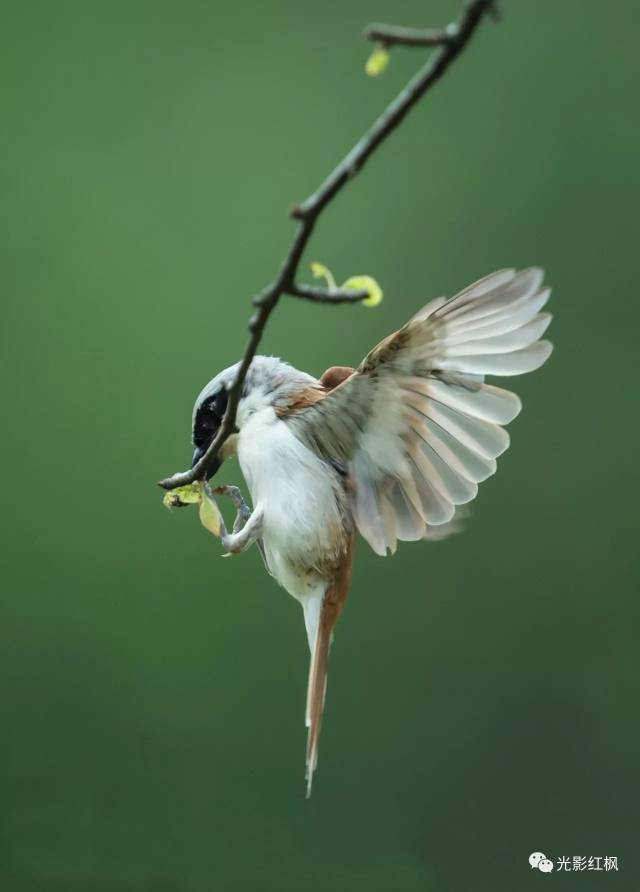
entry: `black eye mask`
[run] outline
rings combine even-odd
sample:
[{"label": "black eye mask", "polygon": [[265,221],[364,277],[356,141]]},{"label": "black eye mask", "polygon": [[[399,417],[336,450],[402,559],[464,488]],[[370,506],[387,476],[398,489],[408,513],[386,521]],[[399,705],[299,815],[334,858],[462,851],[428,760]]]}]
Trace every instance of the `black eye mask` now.
[{"label": "black eye mask", "polygon": [[193,433],[193,446],[204,449],[210,443],[221,424],[228,402],[228,390],[223,389],[203,403],[198,410],[195,419]]}]

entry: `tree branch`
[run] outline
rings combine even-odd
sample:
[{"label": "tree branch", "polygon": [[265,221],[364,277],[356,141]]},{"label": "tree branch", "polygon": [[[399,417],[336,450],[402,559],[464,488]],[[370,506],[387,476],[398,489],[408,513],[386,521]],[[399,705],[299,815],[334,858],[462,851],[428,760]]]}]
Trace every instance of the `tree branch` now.
[{"label": "tree branch", "polygon": [[235,419],[244,381],[270,315],[283,294],[318,302],[335,303],[356,302],[366,297],[366,293],[337,291],[331,292],[294,282],[300,261],[320,213],[353,177],[359,172],[376,149],[399,125],[425,92],[435,84],[465,47],[484,16],[492,11],[494,0],[464,0],[462,11],[458,21],[445,29],[446,41],[436,41],[439,48],[384,111],[369,130],[329,175],[320,188],[290,212],[299,222],[292,244],[275,280],[253,299],[256,310],[249,322],[250,334],[236,378],[230,390],[226,412],[217,434],[202,457],[193,468],[159,482],[160,486],[167,490],[186,485],[204,477],[209,466],[225,441],[235,428]]},{"label": "tree branch", "polygon": [[285,291],[288,295],[320,303],[340,304],[345,303],[357,303],[362,301],[370,295],[368,291],[343,290],[343,289],[328,290],[324,288],[303,284],[294,284]]},{"label": "tree branch", "polygon": [[[446,45],[456,41],[461,22],[450,23],[444,30],[421,29],[377,23],[370,24],[365,30],[363,35],[366,39],[380,43],[386,48],[396,45],[411,47],[433,47]],[[499,21],[500,17],[497,0],[492,0],[485,10],[495,21]]]},{"label": "tree branch", "polygon": [[454,23],[442,31],[418,29],[375,23],[368,26],[364,32],[365,39],[376,41],[387,47],[398,45],[414,47],[433,47],[447,44],[453,40],[458,26]]}]

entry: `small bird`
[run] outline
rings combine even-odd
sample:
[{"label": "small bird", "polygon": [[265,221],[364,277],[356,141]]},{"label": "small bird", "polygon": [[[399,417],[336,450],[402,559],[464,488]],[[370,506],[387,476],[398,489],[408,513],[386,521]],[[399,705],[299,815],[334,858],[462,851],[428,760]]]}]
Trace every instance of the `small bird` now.
[{"label": "small bird", "polygon": [[[510,376],[529,372],[543,365],[553,346],[541,338],[552,318],[540,311],[549,298],[541,269],[501,270],[480,280],[450,299],[436,298],[421,309],[401,328],[381,341],[356,368],[332,366],[318,379],[274,357],[256,356],[250,366],[239,401],[235,430],[208,471],[209,479],[228,456],[236,454],[251,494],[253,510],[239,513],[232,533],[223,530],[222,541],[228,553],[237,554],[257,542],[271,576],[302,605],[311,657],[306,702],[307,747],[306,754],[307,797],[317,764],[319,736],[326,689],[327,661],[334,628],[345,603],[350,585],[356,533],[360,533],[377,555],[395,552],[398,542],[442,537],[455,528],[457,508],[475,498],[479,483],[496,472],[496,458],[508,448],[510,438],[503,427],[517,416],[522,404],[514,393],[485,383],[485,375]],[[193,464],[201,458],[220,426],[238,368],[236,364],[217,375],[199,394],[193,410]]]}]

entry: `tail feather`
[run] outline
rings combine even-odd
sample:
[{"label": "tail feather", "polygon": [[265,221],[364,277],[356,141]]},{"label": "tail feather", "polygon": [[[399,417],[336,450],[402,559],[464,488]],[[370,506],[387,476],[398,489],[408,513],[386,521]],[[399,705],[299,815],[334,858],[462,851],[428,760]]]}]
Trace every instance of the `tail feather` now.
[{"label": "tail feather", "polygon": [[317,766],[319,737],[326,694],[327,678],[327,664],[332,632],[338,617],[335,606],[324,601],[317,630],[310,664],[308,684],[305,721],[308,729],[306,756],[306,763],[307,799],[311,795],[313,775]]},{"label": "tail feather", "polygon": [[307,799],[311,795],[313,776],[317,766],[318,756],[318,748],[327,684],[327,662],[334,629],[346,600],[350,585],[354,543],[354,535],[351,531],[344,553],[332,579],[320,598],[310,600],[305,606],[305,618],[311,651],[311,658],[309,670],[305,720],[308,731],[306,754],[306,763]]}]

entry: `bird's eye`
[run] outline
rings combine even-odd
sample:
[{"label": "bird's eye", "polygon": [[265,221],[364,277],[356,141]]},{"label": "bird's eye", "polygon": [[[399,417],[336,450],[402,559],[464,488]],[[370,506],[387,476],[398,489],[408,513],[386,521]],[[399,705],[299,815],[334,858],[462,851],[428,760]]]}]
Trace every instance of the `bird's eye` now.
[{"label": "bird's eye", "polygon": [[219,422],[217,415],[211,413],[203,414],[200,420],[200,426],[207,430],[214,430],[218,426]]},{"label": "bird's eye", "polygon": [[226,409],[228,398],[228,393],[226,389],[223,389],[200,406],[197,414],[193,432],[193,444],[200,447],[206,446],[211,440],[219,428]]},{"label": "bird's eye", "polygon": [[226,410],[228,399],[228,393],[226,389],[223,389],[205,403],[202,408],[203,415],[216,418],[221,420]]}]

